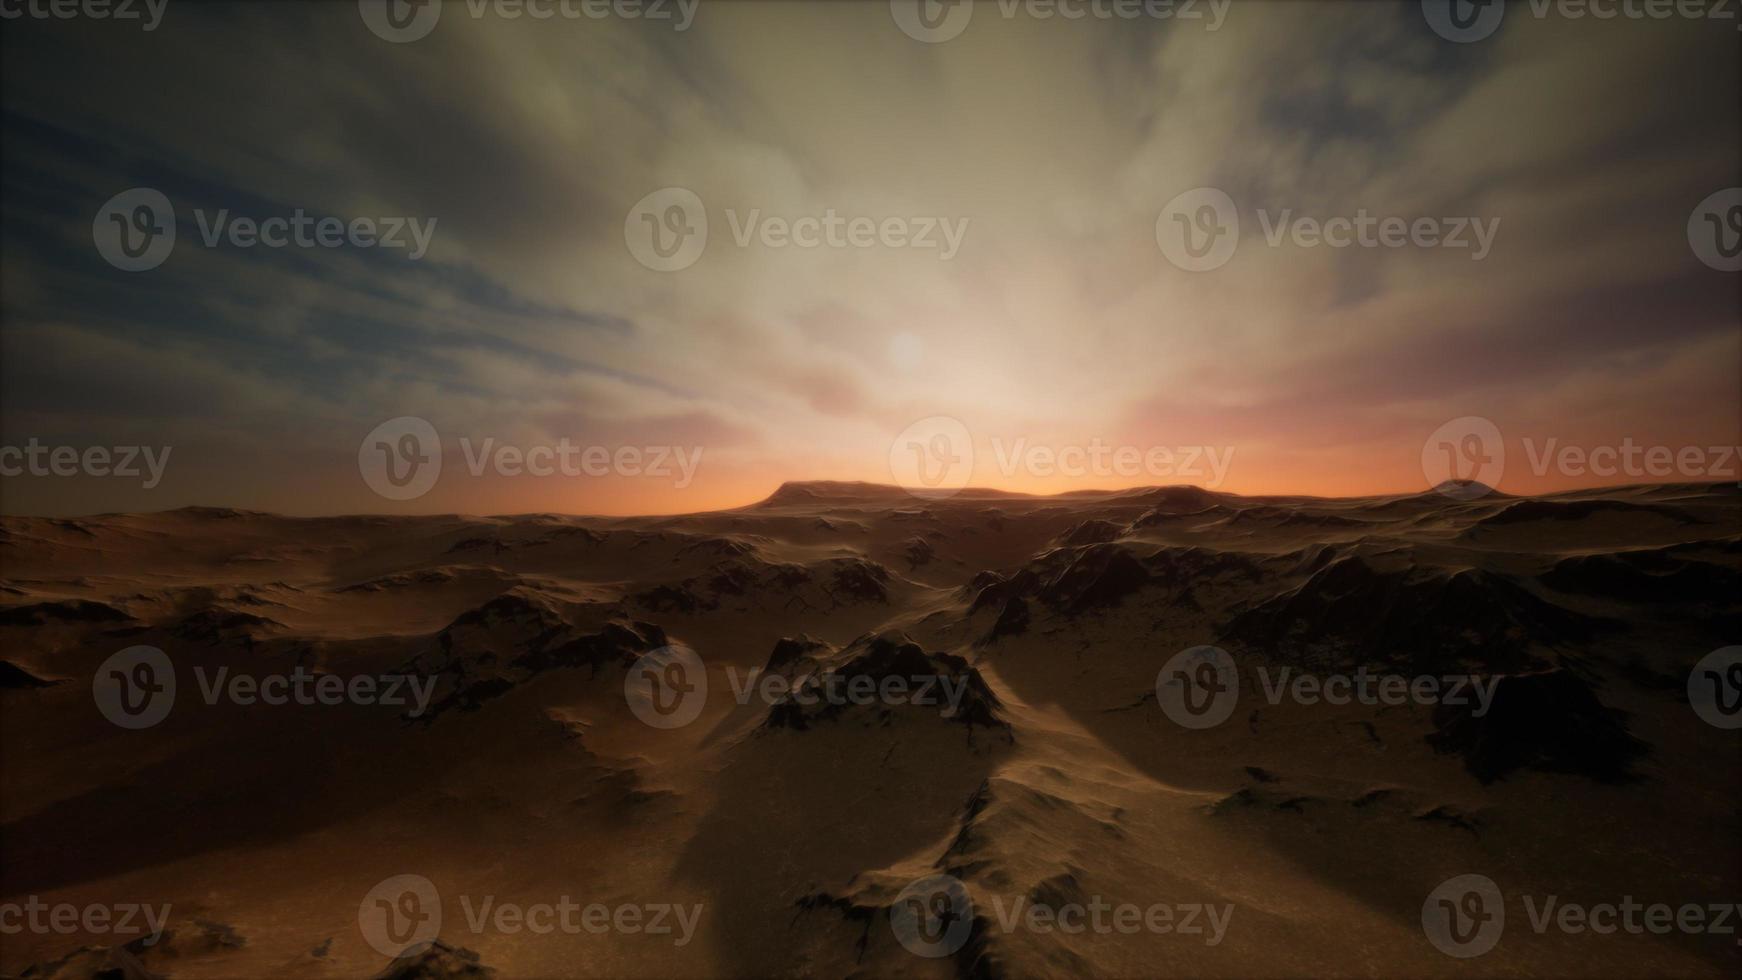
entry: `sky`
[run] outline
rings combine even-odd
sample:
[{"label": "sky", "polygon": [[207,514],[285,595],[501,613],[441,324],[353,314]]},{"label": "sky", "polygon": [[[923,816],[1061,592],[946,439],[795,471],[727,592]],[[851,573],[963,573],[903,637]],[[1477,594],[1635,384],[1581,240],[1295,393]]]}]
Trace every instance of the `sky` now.
[{"label": "sky", "polygon": [[[0,209],[0,511],[51,516],[209,505],[292,513],[682,513],[748,504],[789,480],[833,479],[1056,492],[1185,482],[1248,495],[1420,493],[1445,476],[1476,476],[1515,494],[1660,480],[1736,479],[1742,360],[1738,276],[1712,246],[1738,241],[1738,22],[1713,19],[1582,18],[1516,3],[1477,40],[1438,33],[1429,3],[1246,2],[1122,18],[1106,0],[1067,20],[1028,0],[904,11],[903,2],[717,2],[616,11],[457,0],[435,14],[355,3],[169,3],[154,22],[28,16],[5,21]],[[251,231],[301,216],[308,234],[264,245]],[[1670,471],[1641,469],[1651,448],[1678,460]]]}]

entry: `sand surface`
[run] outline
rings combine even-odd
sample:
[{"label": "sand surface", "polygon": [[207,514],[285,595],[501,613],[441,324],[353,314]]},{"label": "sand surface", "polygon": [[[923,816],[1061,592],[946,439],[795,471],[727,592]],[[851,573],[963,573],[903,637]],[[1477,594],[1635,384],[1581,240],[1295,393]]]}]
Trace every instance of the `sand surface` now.
[{"label": "sand surface", "polygon": [[[38,976],[504,976],[1736,977],[1736,934],[1536,931],[1526,902],[1727,904],[1742,900],[1742,734],[1706,723],[1689,703],[1689,671],[1742,634],[1742,497],[1733,485],[1626,488],[1543,497],[1246,498],[1181,487],[1039,498],[975,491],[930,501],[888,487],[807,483],[740,510],[666,518],[289,517],[209,509],[75,519],[0,518],[0,902],[169,905],[168,934],[152,946],[82,929],[0,935],[0,974]],[[1482,718],[1431,704],[1270,702],[1264,684],[1281,672],[1505,678]],[[202,697],[201,677],[412,676],[434,684],[427,709],[361,703],[265,705]],[[474,928],[468,912],[483,903],[700,907],[692,934]],[[1491,878],[1505,895],[1505,934],[1480,957],[1447,956],[1427,936],[1422,909],[1438,885],[1464,873]],[[957,709],[885,700],[834,705],[734,695],[758,668],[782,677],[933,677],[955,684]],[[133,731],[110,722],[93,702],[106,660],[135,645],[159,648],[175,666],[176,702],[162,722]],[[1225,650],[1241,674],[1237,705],[1220,725],[1186,728],[1162,708],[1157,675],[1180,652],[1204,644]],[[370,942],[368,896],[394,875],[425,878],[441,897],[440,943],[397,961]],[[1045,928],[1006,919],[1019,904],[1090,907],[1229,909],[1222,932]],[[904,887],[940,875],[960,883],[965,938],[937,958],[911,952],[891,919]],[[708,689],[692,722],[662,729],[633,710],[645,655],[676,648],[702,665]]]}]

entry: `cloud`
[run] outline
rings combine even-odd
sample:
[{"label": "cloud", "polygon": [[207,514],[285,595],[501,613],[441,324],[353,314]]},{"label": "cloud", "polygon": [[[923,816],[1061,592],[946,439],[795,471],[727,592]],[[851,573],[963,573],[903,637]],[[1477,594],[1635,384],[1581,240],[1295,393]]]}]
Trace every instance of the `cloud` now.
[{"label": "cloud", "polygon": [[[1420,428],[1465,413],[1577,419],[1604,384],[1626,389],[1638,426],[1668,433],[1699,427],[1679,392],[1733,383],[1734,285],[1696,262],[1683,234],[1693,204],[1735,179],[1737,60],[1730,33],[1700,22],[1575,22],[1514,17],[1488,43],[1449,46],[1431,34],[1412,5],[1239,3],[1215,33],[1188,23],[1067,22],[978,11],[969,32],[943,45],[916,44],[894,27],[884,4],[704,4],[691,31],[631,20],[548,22],[470,16],[454,3],[430,37],[406,46],[381,42],[345,4],[188,5],[147,36],[83,23],[27,23],[5,33],[3,370],[8,429],[49,426],[66,439],[103,441],[116,426],[150,427],[167,441],[214,438],[236,454],[228,504],[284,508],[294,501],[272,477],[287,445],[341,462],[376,421],[412,413],[449,430],[518,438],[585,430],[602,440],[704,439],[741,468],[730,486],[824,475],[884,479],[888,440],[915,418],[949,413],[981,432],[1063,439],[1237,440],[1250,448],[1246,489],[1314,489],[1302,460],[1265,475],[1262,454],[1314,448],[1340,472],[1359,452],[1411,460]],[[269,216],[300,208],[319,215],[415,215],[440,222],[426,260],[367,250],[201,248],[193,211]],[[1357,214],[1499,220],[1492,255],[1479,263],[1454,250],[1269,247],[1258,211],[1323,219]],[[789,219],[837,215],[966,221],[961,252],[948,261],[922,249],[739,247],[731,231],[751,214]],[[106,267],[90,248],[90,216],[112,193],[138,184],[159,187],[176,202],[184,240],[160,270],[131,276]],[[1234,261],[1210,274],[1174,269],[1155,246],[1156,214],[1178,192],[1220,186],[1241,203],[1243,235]],[[668,184],[692,188],[708,206],[711,239],[699,263],[676,274],[646,270],[624,245],[623,224],[634,202]]]}]

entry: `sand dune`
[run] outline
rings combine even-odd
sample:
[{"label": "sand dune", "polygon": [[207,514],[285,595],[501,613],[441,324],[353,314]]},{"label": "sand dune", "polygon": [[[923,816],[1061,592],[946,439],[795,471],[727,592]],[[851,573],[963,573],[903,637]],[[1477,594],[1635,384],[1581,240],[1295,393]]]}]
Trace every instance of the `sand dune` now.
[{"label": "sand dune", "polygon": [[[1238,496],[1183,486],[1038,497],[979,489],[933,500],[870,484],[794,483],[741,510],[658,518],[433,516],[299,519],[217,508],[62,519],[0,518],[0,746],[0,902],[167,904],[169,932],[153,945],[84,930],[3,937],[0,972],[30,977],[467,976],[1733,976],[1739,959],[1734,935],[1538,932],[1512,903],[1503,940],[1477,959],[1445,956],[1423,932],[1423,901],[1447,878],[1482,873],[1510,897],[1714,904],[1742,899],[1739,742],[1689,706],[1689,670],[1742,633],[1742,499],[1732,485],[1631,487],[1536,498],[1427,494],[1349,500]],[[693,935],[473,928],[470,910],[485,896],[494,902],[701,907]],[[109,658],[134,646],[161,649],[175,667],[174,710],[138,731],[113,723],[92,705]],[[1492,702],[1314,703],[1266,692],[1298,676],[1475,677]],[[407,873],[430,881],[444,909],[439,942],[384,956],[361,923],[373,887]],[[1168,663],[1205,644],[1237,663],[1239,700],[1224,723],[1189,728],[1164,710]],[[368,699],[272,705],[206,689],[217,674],[374,686]],[[1024,909],[1166,908],[1166,929],[1039,929]],[[660,672],[677,663],[687,689],[674,710]],[[911,905],[916,881],[943,885]]]}]

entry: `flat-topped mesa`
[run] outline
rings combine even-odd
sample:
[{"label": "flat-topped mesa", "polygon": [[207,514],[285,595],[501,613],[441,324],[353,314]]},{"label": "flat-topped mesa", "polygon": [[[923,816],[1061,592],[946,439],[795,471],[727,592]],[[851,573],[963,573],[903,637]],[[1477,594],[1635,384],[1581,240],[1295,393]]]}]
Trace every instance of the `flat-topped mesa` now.
[{"label": "flat-topped mesa", "polygon": [[964,488],[947,492],[929,493],[923,488],[909,489],[903,486],[859,481],[787,481],[761,502],[751,505],[750,510],[785,506],[866,504],[889,505],[930,503],[946,503],[952,500],[966,500],[1040,499],[1024,493],[986,488]]},{"label": "flat-topped mesa", "polygon": [[213,520],[260,519],[272,519],[281,516],[270,512],[231,507],[198,505],[190,505],[164,512],[168,515]]},{"label": "flat-topped mesa", "polygon": [[767,498],[752,506],[761,507],[813,503],[887,502],[911,501],[914,496],[899,486],[856,481],[786,481]]},{"label": "flat-topped mesa", "polygon": [[967,487],[946,492],[929,492],[925,489],[859,481],[787,481],[763,501],[750,505],[749,509],[812,505],[846,505],[943,504],[973,501],[1048,501],[1064,504],[1089,501],[1112,504],[1149,506],[1170,513],[1196,512],[1239,500],[1237,495],[1222,493],[1191,485],[1146,486],[1130,488],[1077,490],[1053,495],[1041,495],[983,487]]}]

